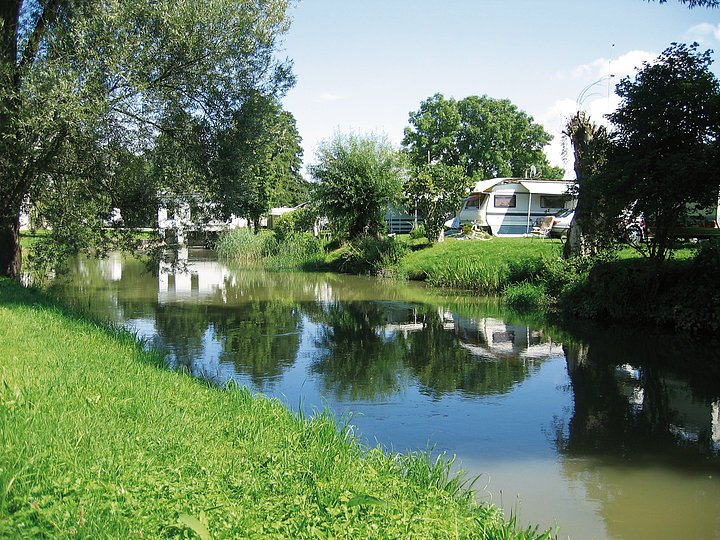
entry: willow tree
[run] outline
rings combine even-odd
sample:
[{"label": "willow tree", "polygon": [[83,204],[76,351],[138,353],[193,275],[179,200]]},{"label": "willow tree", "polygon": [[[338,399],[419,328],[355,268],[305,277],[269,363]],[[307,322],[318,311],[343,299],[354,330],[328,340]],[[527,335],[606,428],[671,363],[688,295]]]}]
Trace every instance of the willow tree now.
[{"label": "willow tree", "polygon": [[574,154],[574,168],[576,176],[574,190],[577,196],[575,214],[568,233],[568,238],[564,248],[564,256],[592,256],[604,247],[606,238],[602,207],[602,199],[608,195],[603,188],[600,173],[605,160],[608,139],[605,127],[594,124],[586,113],[578,111],[568,121],[564,133],[571,141]]},{"label": "willow tree", "polygon": [[316,163],[307,168],[315,182],[312,189],[320,214],[328,217],[341,236],[352,240],[364,236],[379,237],[384,228],[384,216],[390,205],[401,199],[403,180],[406,173],[401,155],[384,136],[347,134],[337,133],[330,139],[321,143],[316,154]]},{"label": "willow tree", "polygon": [[117,174],[118,151],[140,154],[151,145],[168,110],[177,109],[217,122],[226,110],[239,106],[250,92],[280,95],[293,83],[288,63],[275,59],[277,39],[286,31],[288,0],[133,0],[4,0],[0,5],[0,275],[17,277],[20,271],[19,217],[23,204],[45,204],[64,209],[50,225],[57,239],[76,239],[76,249],[102,239],[95,233],[109,213],[113,189],[122,191],[122,179]]}]

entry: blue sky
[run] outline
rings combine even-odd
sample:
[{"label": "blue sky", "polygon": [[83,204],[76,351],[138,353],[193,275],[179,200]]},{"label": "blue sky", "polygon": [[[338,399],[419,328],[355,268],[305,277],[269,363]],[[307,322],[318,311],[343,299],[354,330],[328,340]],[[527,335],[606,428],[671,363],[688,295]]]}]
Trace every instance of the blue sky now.
[{"label": "blue sky", "polygon": [[[302,0],[291,11],[292,25],[284,40],[281,54],[293,59],[297,84],[284,99],[284,107],[295,115],[303,142],[305,164],[314,162],[318,142],[329,139],[335,132],[382,133],[399,146],[409,113],[418,109],[422,101],[437,92],[459,99],[473,94],[509,99],[543,125],[554,138],[547,152],[552,162],[571,171],[572,162],[562,163],[560,135],[563,119],[573,112],[578,97],[589,84],[602,80],[587,92],[582,106],[599,120],[618,103],[613,94],[614,82],[647,60],[653,59],[673,41],[698,41],[704,47],[720,51],[720,11],[703,8],[691,10],[674,0],[662,5],[641,0]],[[715,52],[714,72],[720,75],[720,56]]]}]

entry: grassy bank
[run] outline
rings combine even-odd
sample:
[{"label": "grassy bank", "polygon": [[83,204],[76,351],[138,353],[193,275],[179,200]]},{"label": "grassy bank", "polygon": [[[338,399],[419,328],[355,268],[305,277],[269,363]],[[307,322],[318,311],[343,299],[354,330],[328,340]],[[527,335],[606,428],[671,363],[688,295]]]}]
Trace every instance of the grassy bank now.
[{"label": "grassy bank", "polygon": [[53,305],[43,296],[0,279],[0,485],[0,538],[233,538],[244,537],[313,538],[528,538],[536,535],[515,531],[494,506],[476,506],[458,480],[449,477],[446,463],[432,463],[427,457],[391,455],[375,449],[363,449],[326,414],[307,420],[291,413],[279,403],[234,387],[224,392],[180,373],[167,371],[161,358],[144,350],[131,336],[82,320]]},{"label": "grassy bank", "polygon": [[[550,309],[575,317],[604,321],[625,322],[637,325],[653,325],[685,331],[720,332],[720,247],[717,241],[681,246],[659,272],[653,261],[644,258],[629,245],[592,259],[563,260],[561,241],[524,238],[493,238],[487,241],[449,239],[434,246],[411,238],[361,239],[337,247],[312,245],[313,250],[282,248],[279,253],[297,253],[295,257],[286,257],[286,268],[318,269],[357,274],[367,274],[424,281],[433,286],[471,291],[484,295],[501,295],[512,308],[524,311],[546,311]],[[272,267],[274,256],[263,258],[264,265]]]},{"label": "grassy bank", "polygon": [[496,294],[502,291],[507,284],[511,273],[511,263],[528,259],[559,258],[562,253],[562,245],[558,242],[533,240],[528,238],[493,238],[487,241],[450,239],[428,248],[410,252],[401,262],[402,271],[411,279],[427,281],[430,285],[480,291],[486,294]]}]

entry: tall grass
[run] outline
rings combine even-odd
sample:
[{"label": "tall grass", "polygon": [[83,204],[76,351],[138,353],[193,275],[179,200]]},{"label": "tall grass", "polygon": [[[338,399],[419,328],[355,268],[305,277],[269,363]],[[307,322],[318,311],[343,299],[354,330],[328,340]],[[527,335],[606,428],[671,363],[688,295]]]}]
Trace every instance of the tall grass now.
[{"label": "tall grass", "polygon": [[271,231],[261,230],[256,234],[249,228],[241,227],[221,232],[215,248],[219,256],[226,259],[247,262],[255,262],[259,261],[268,253],[273,241],[273,235]]},{"label": "tall grass", "polygon": [[477,291],[486,294],[495,294],[501,291],[505,283],[508,272],[507,265],[490,262],[486,263],[481,261],[457,259],[447,261],[445,265],[428,268],[426,280],[431,286],[446,287]]},{"label": "tall grass", "polygon": [[325,260],[324,242],[309,233],[291,233],[270,244],[267,257],[263,260],[263,267],[271,270],[286,269],[294,269],[313,270],[324,266]]},{"label": "tall grass", "polygon": [[0,481],[0,538],[186,538],[194,536],[218,538],[308,538],[327,537],[388,538],[528,538],[527,534],[506,523],[496,506],[474,504],[455,479],[448,475],[446,461],[395,455],[364,448],[326,412],[309,419],[291,413],[277,401],[254,395],[236,385],[223,391],[185,375],[159,368],[164,359],[146,350],[131,335],[70,316],[43,297],[0,279]]},{"label": "tall grass", "polygon": [[238,228],[221,232],[216,247],[217,255],[223,259],[247,263],[257,263],[268,269],[300,269],[311,270],[324,266],[325,254],[322,241],[309,233],[288,233],[278,236],[272,231],[264,230],[256,234],[247,228]]}]

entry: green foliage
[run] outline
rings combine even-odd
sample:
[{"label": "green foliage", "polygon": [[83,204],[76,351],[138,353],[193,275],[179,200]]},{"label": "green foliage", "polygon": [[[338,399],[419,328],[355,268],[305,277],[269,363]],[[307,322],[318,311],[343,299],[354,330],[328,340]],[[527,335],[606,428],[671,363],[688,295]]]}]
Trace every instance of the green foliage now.
[{"label": "green foliage", "polygon": [[561,291],[560,298],[564,311],[581,318],[654,325],[694,332],[717,332],[720,328],[720,251],[717,243],[707,242],[698,252],[695,258],[671,261],[658,269],[653,260],[641,259],[609,260],[595,263],[582,279],[575,280]]},{"label": "green foliage", "polygon": [[408,201],[407,208],[416,208],[424,220],[426,235],[431,242],[436,242],[446,220],[454,215],[459,209],[472,184],[472,180],[464,175],[462,167],[458,166],[449,166],[442,163],[435,163],[417,168],[404,186],[405,197]]},{"label": "green foliage", "polygon": [[0,353],[4,359],[0,387],[0,536],[9,538],[100,537],[186,537],[191,534],[215,538],[260,537],[306,538],[347,536],[350,532],[360,538],[434,538],[449,532],[461,538],[536,538],[506,522],[497,506],[474,503],[461,479],[449,473],[452,461],[423,454],[402,456],[364,448],[326,412],[307,419],[291,413],[279,403],[233,385],[223,390],[162,367],[163,357],[147,350],[126,333],[109,330],[71,316],[41,295],[0,279]]},{"label": "green foliage", "polygon": [[[194,196],[205,191],[207,181],[197,147],[207,140],[187,137],[194,120],[203,127],[218,127],[227,113],[238,109],[254,94],[279,98],[294,81],[287,62],[278,61],[274,53],[278,38],[287,30],[286,0],[257,3],[247,0],[141,0],[130,2],[8,0],[0,15],[0,200],[0,275],[17,276],[20,270],[17,240],[19,209],[28,200],[54,230],[51,239],[60,244],[74,237],[75,241],[57,254],[82,248],[99,248],[103,238],[90,234],[73,234],[81,229],[94,230],[109,214],[113,205],[121,205],[130,223],[147,219],[159,188],[167,185],[169,192]],[[162,162],[145,186],[138,183],[138,170],[146,166],[151,153]],[[159,132],[179,142],[156,140]]]},{"label": "green foliage", "polygon": [[411,230],[409,234],[410,238],[414,240],[418,240],[427,237],[427,233],[424,224],[420,224]]},{"label": "green foliage", "polygon": [[254,93],[236,110],[229,113],[226,126],[219,130],[215,137],[217,157],[213,164],[213,171],[216,177],[217,187],[215,195],[225,217],[232,215],[245,217],[257,225],[261,217],[273,206],[281,204],[296,205],[306,200],[308,188],[300,173],[302,151],[299,134],[292,114],[282,110],[280,103],[274,96]]},{"label": "green foliage", "polygon": [[545,259],[538,257],[521,257],[508,260],[508,283],[515,284],[525,282],[535,282],[539,280],[544,273],[546,268],[546,264]]},{"label": "green foliage", "polygon": [[318,206],[320,214],[329,218],[335,229],[343,237],[353,239],[368,235],[377,237],[384,228],[384,215],[390,205],[399,199],[402,187],[403,165],[400,155],[384,137],[336,134],[332,139],[321,144],[317,152],[316,163],[307,168],[317,183],[313,187],[313,198]]},{"label": "green foliage", "polygon": [[548,297],[543,286],[531,283],[525,281],[508,285],[503,292],[504,299],[510,307],[521,311],[540,310],[545,310],[548,305]]},{"label": "green foliage", "polygon": [[288,232],[280,236],[271,231],[263,230],[256,234],[250,228],[237,228],[221,232],[216,245],[216,250],[220,258],[227,260],[248,263],[255,263],[269,269],[316,269],[324,266],[325,260],[324,242],[310,233]]},{"label": "green foliage", "polygon": [[418,111],[409,113],[410,126],[405,129],[403,144],[407,149],[412,164],[417,168],[429,163],[441,163],[448,166],[461,166],[468,178],[523,177],[534,164],[539,175],[548,178],[562,178],[563,171],[550,165],[542,150],[553,138],[528,115],[520,110],[508,100],[497,100],[484,96],[469,96],[459,101],[448,99],[438,93],[422,102]]},{"label": "green foliage", "polygon": [[427,274],[427,281],[431,286],[446,287],[477,291],[483,294],[496,294],[502,289],[505,283],[507,274],[507,268],[505,264],[496,264],[470,260],[455,259],[448,261],[445,265],[430,269]]},{"label": "green foliage", "polygon": [[279,242],[287,237],[295,233],[313,232],[314,227],[318,219],[317,213],[314,208],[308,205],[286,213],[278,217],[273,226],[273,230]]},{"label": "green foliage", "polygon": [[340,271],[345,273],[375,275],[399,275],[398,265],[405,255],[410,251],[406,243],[394,237],[389,237],[380,239],[369,236],[363,236],[348,243],[335,264]]},{"label": "green foliage", "polygon": [[269,253],[263,261],[263,267],[273,269],[298,269],[311,270],[323,267],[325,262],[324,242],[310,233],[291,233],[281,238],[276,236],[275,242],[270,248]]},{"label": "green foliage", "polygon": [[477,263],[502,270],[503,275],[509,276],[509,261],[524,259],[532,259],[540,257],[559,257],[561,245],[554,242],[535,242],[528,238],[494,238],[489,241],[458,240],[448,239],[431,247],[412,252],[405,257],[402,264],[409,277],[413,279],[425,279],[432,273],[437,273],[443,267],[456,261],[464,261],[471,264]]},{"label": "green foliage", "polygon": [[616,87],[622,101],[617,110],[608,116],[613,125],[612,141],[607,164],[604,168],[605,188],[617,194],[617,199],[626,205],[633,203],[635,212],[642,212],[654,231],[648,246],[648,256],[662,263],[671,251],[670,234],[682,223],[688,208],[694,205],[704,206],[717,204],[720,179],[720,82],[711,70],[712,51],[700,52],[697,45],[673,44],[652,63],[645,63],[634,79],[624,78]]},{"label": "green foliage", "polygon": [[245,261],[260,261],[265,255],[269,253],[274,242],[273,232],[264,230],[256,234],[250,228],[240,227],[221,232],[216,245],[216,250],[219,256],[226,259]]}]

